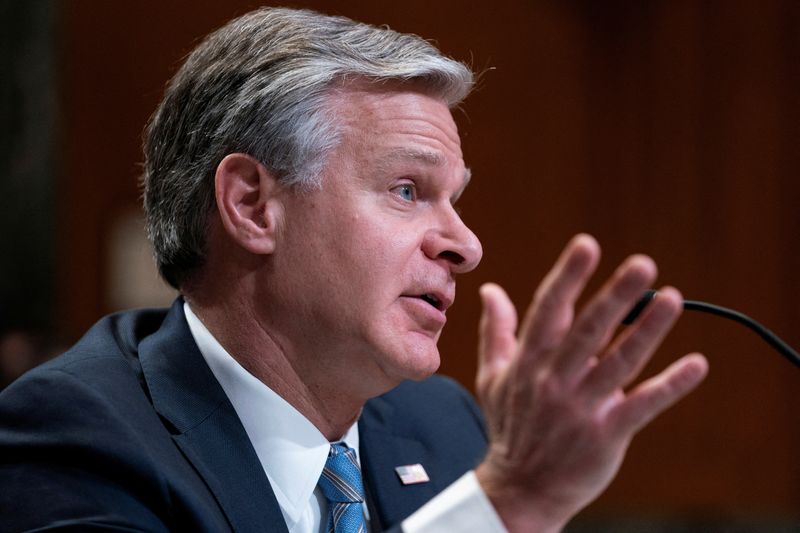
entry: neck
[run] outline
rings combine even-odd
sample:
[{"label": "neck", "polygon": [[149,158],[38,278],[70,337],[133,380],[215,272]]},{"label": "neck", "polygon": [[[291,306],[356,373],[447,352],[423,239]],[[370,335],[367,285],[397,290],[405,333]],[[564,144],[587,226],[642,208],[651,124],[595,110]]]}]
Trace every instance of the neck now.
[{"label": "neck", "polygon": [[337,374],[325,368],[317,354],[298,353],[289,343],[263,325],[252,308],[240,303],[246,300],[231,297],[230,291],[225,298],[217,299],[192,294],[185,296],[195,314],[214,337],[241,366],[280,396],[310,421],[330,441],[339,440],[358,418],[366,399],[356,398],[342,390],[341,381],[331,378]]}]

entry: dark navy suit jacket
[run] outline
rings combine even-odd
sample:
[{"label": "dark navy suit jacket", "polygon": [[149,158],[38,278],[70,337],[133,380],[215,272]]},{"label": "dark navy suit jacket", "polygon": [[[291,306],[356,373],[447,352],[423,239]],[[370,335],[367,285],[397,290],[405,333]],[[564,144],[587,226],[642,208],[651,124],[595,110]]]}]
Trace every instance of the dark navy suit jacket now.
[{"label": "dark navy suit jacket", "polygon": [[[70,351],[24,376],[0,394],[0,532],[39,529],[80,531],[110,530],[133,531],[201,531],[278,532],[287,531],[272,489],[234,409],[199,352],[186,323],[180,299],[168,310],[146,310],[121,313],[101,319]],[[361,461],[375,529],[390,529],[479,462],[485,452],[486,440],[480,413],[468,393],[447,378],[434,377],[420,383],[405,382],[389,393],[368,402],[359,421]],[[395,466],[421,463],[431,478],[430,483],[403,486],[394,471]]]}]

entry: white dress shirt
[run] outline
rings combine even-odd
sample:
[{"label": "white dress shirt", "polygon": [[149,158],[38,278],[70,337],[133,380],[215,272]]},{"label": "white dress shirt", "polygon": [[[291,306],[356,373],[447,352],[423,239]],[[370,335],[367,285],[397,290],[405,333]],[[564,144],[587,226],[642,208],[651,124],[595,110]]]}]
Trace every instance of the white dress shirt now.
[{"label": "white dress shirt", "polygon": [[[324,532],[327,518],[327,502],[317,485],[326,461],[331,444],[314,425],[290,404],[242,367],[219,343],[192,311],[187,302],[183,305],[190,331],[203,357],[227,396],[242,423],[273,490],[290,533],[313,533]],[[402,528],[405,533],[505,532],[502,522],[480,487],[473,471],[470,471],[403,522]],[[355,450],[360,463],[358,427],[355,423],[341,440]]]}]

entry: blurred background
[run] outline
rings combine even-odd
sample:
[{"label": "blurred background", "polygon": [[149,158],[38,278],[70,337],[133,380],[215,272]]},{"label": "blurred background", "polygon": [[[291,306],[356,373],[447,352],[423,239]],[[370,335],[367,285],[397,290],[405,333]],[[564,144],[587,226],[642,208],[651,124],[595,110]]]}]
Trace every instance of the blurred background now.
[{"label": "blurred background", "polygon": [[[660,283],[676,285],[687,296],[739,309],[764,323],[796,348],[800,346],[800,180],[800,2],[795,0],[689,1],[496,0],[492,2],[321,0],[290,3],[418,34],[435,41],[442,50],[484,72],[479,88],[455,114],[474,179],[460,203],[465,219],[482,239],[486,256],[477,271],[464,277],[442,341],[443,371],[472,388],[479,309],[477,286],[492,279],[506,287],[521,310],[567,240],[579,230],[594,234],[604,248],[603,278],[629,253],[646,252],[660,263]],[[262,3],[249,1],[0,0],[0,387],[31,365],[65,349],[104,313],[128,307],[167,304],[174,296],[156,277],[142,229],[140,207],[141,131],[180,61],[205,34]],[[644,373],[652,374],[686,351],[703,351],[711,362],[711,375],[699,390],[641,433],[612,487],[570,526],[570,531],[800,531],[800,416],[797,411],[800,372],[744,327],[713,316],[687,313]]]}]

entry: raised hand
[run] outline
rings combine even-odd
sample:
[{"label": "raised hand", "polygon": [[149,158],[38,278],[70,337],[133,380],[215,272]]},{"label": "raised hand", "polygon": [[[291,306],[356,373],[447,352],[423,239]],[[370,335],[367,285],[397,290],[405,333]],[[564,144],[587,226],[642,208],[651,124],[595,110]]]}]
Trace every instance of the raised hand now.
[{"label": "raised hand", "polygon": [[476,472],[480,483],[510,531],[556,531],[605,489],[618,470],[631,439],[638,430],[697,386],[708,371],[706,359],[697,353],[682,358],[657,375],[627,391],[683,309],[681,293],[671,287],[663,288],[636,322],[614,337],[620,322],[656,277],[656,266],[649,257],[630,256],[576,316],[575,303],[597,265],[601,253],[595,240],[585,234],[574,237],[535,293],[517,336],[517,313],[505,292],[498,285],[486,284],[480,289],[484,307],[481,319],[477,391],[487,419],[490,435],[489,453]]}]

